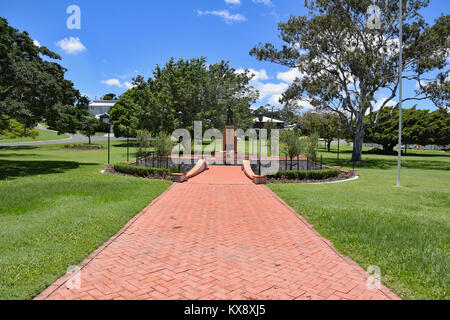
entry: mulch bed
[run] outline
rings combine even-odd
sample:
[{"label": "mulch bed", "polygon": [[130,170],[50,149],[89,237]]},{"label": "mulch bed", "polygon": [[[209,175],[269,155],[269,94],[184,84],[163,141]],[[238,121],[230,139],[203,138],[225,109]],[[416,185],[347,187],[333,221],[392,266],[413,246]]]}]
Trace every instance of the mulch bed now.
[{"label": "mulch bed", "polygon": [[326,179],[318,180],[304,179],[306,180],[300,180],[280,179],[267,177],[267,183],[282,184],[293,183],[298,184],[302,184],[321,183],[330,182],[341,181],[349,179],[353,176],[349,173],[342,172],[336,177]]},{"label": "mulch bed", "polygon": [[80,145],[64,145],[63,149],[67,149],[82,150],[97,150],[104,149],[106,148],[102,146],[98,146]]},{"label": "mulch bed", "polygon": [[167,180],[172,181],[170,175],[165,177],[162,177],[158,175],[144,177],[137,175],[126,174],[121,172],[115,171],[109,171],[104,173],[118,175],[123,176],[137,178],[146,179],[150,179]]}]

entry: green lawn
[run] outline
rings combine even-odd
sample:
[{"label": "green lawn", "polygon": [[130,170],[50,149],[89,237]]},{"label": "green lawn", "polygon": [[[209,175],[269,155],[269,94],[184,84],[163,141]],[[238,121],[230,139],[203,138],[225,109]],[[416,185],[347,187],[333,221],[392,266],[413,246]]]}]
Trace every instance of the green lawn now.
[{"label": "green lawn", "polygon": [[[129,220],[169,186],[169,182],[100,174],[107,157],[107,150],[83,150],[63,149],[61,145],[0,148],[0,299],[30,299],[65,273],[68,266],[77,264],[114,234]],[[416,299],[449,299],[450,207],[450,155],[440,152],[409,152],[403,163],[402,188],[396,188],[396,156],[363,155],[367,163],[359,166],[361,178],[357,181],[320,185],[267,185],[313,224],[322,235],[332,241],[339,251],[355,260],[366,269],[369,264],[381,267],[383,282],[403,298]],[[113,163],[126,160],[126,142],[114,141],[111,155]],[[336,153],[333,149],[331,153],[323,152],[325,164],[336,165]],[[349,159],[351,150],[347,147],[342,147],[341,159]],[[135,148],[131,148],[130,160],[134,159]],[[95,144],[107,145],[107,141]]]},{"label": "green lawn", "polygon": [[[373,264],[381,268],[383,282],[401,297],[407,299],[449,299],[450,276],[450,154],[441,152],[422,151],[408,151],[407,157],[403,159],[402,180],[402,188],[396,188],[396,166],[397,160],[396,156],[364,155],[365,164],[356,166],[360,173],[360,180],[335,184],[311,185],[274,184],[268,186],[311,223],[318,232],[331,241],[340,252],[352,258],[365,268]],[[324,162],[330,165],[336,165],[336,153],[333,149],[331,153],[323,152]],[[345,147],[340,159],[350,159],[350,149]]]},{"label": "green lawn", "polygon": [[[76,265],[118,231],[132,217],[138,213],[156,197],[169,187],[171,182],[141,179],[101,174],[107,155],[106,149],[85,151],[65,149],[60,145],[53,146],[0,147],[0,299],[30,299],[39,293],[65,273],[69,266]],[[126,143],[113,141],[112,162],[126,161]]]},{"label": "green lawn", "polygon": [[58,135],[58,133],[53,131],[36,129],[39,133],[39,135],[34,139],[31,137],[24,137],[12,139],[4,136],[0,136],[0,144],[7,143],[29,142],[38,141],[45,141],[56,140],[65,139],[69,138],[69,136],[64,134],[62,135]]}]

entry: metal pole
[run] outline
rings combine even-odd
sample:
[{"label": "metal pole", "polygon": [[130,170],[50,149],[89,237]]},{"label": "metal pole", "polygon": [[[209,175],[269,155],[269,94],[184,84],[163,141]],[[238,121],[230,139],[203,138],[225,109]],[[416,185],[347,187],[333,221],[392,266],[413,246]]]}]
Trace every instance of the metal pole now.
[{"label": "metal pole", "polygon": [[109,123],[109,127],[108,140],[108,164],[110,164],[110,139],[111,127],[111,123]]},{"label": "metal pole", "polygon": [[181,163],[180,159],[181,145],[181,137],[179,137],[179,141],[178,141],[179,143],[178,148],[179,146],[178,150],[179,148],[178,152],[179,150],[178,155],[178,171],[180,174],[181,170]]},{"label": "metal pole", "polygon": [[337,164],[339,167],[339,160],[340,144],[340,133],[341,133],[339,129],[338,134],[338,139],[337,154]]},{"label": "metal pole", "polygon": [[259,157],[259,175],[261,175],[261,148],[262,150],[261,143],[261,129],[262,123],[260,123],[259,138],[259,154],[258,159]]},{"label": "metal pole", "polygon": [[402,5],[403,1],[400,0],[400,15],[399,42],[400,46],[399,61],[399,124],[398,147],[398,166],[397,183],[397,187],[401,186],[400,180],[401,176],[400,174],[401,168],[401,162],[402,128],[402,88],[403,56],[403,32],[402,28],[403,28],[402,24],[403,18]]},{"label": "metal pole", "polygon": [[129,162],[129,129],[128,127],[127,134],[127,162]]}]

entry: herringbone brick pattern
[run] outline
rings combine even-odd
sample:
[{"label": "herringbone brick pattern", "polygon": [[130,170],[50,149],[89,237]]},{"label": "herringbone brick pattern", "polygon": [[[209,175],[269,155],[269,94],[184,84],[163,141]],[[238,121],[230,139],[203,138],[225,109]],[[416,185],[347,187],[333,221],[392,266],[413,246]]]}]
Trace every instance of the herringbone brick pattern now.
[{"label": "herringbone brick pattern", "polygon": [[81,264],[81,289],[67,289],[64,276],[36,298],[39,299],[397,299],[396,295],[383,286],[379,289],[368,289],[366,283],[367,273],[350,260],[340,255],[304,221],[266,187],[252,184],[241,171],[239,167],[212,167],[207,171],[185,183],[175,185],[131,221],[116,235]]}]

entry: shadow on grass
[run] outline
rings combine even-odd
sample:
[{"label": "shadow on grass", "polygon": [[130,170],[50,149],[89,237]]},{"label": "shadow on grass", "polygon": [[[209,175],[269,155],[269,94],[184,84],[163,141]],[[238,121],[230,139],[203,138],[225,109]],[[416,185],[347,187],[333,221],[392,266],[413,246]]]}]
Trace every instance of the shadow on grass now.
[{"label": "shadow on grass", "polygon": [[[29,150],[35,149],[39,148],[36,146],[0,146],[0,152],[3,151],[12,151]],[[1,156],[1,152],[0,154]]]},{"label": "shadow on grass", "polygon": [[[450,170],[450,161],[444,161],[422,160],[409,160],[403,156],[401,166],[404,168],[414,169],[437,170]],[[387,169],[390,169],[397,166],[397,159],[370,159],[363,163],[355,164],[355,169],[362,168]],[[348,166],[352,164],[351,162],[344,163]]]},{"label": "shadow on grass", "polygon": [[[124,142],[116,143],[113,144],[113,147],[124,148],[128,147],[127,146],[127,142],[125,140]],[[130,139],[129,145],[130,151],[133,148],[137,148],[137,145],[135,141],[131,140]]]},{"label": "shadow on grass", "polygon": [[66,171],[76,169],[82,166],[92,166],[98,164],[90,163],[82,163],[70,161],[34,161],[0,160],[0,180],[11,179],[28,176],[49,174],[62,173]]}]

